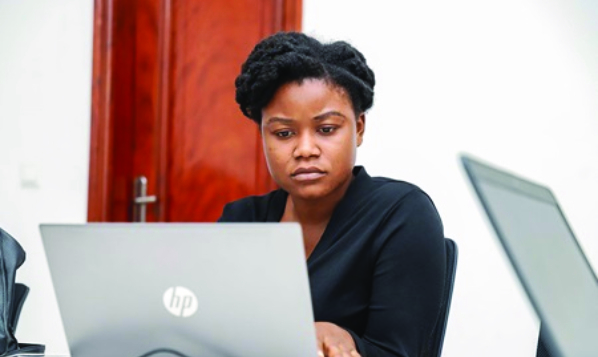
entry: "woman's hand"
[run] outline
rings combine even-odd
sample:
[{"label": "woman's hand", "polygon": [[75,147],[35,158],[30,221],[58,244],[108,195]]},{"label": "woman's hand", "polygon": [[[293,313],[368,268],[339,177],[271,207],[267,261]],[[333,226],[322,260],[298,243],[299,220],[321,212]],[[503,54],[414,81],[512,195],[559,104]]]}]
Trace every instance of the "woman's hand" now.
[{"label": "woman's hand", "polygon": [[360,357],[360,354],[356,350],[355,342],[350,334],[345,330],[334,324],[326,322],[317,322],[315,323],[318,348],[318,357]]}]

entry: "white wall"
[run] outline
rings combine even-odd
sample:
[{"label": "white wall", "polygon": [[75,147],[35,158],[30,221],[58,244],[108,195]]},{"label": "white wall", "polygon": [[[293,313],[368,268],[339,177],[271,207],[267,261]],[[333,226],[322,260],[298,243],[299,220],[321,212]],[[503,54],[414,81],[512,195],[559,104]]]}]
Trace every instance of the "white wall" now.
[{"label": "white wall", "polygon": [[30,285],[31,291],[22,313],[17,333],[20,342],[46,343],[48,353],[66,353],[67,349],[44,255],[38,228],[39,222],[82,222],[86,220],[91,89],[93,0],[1,0],[0,5],[0,226],[16,238],[27,252],[27,261],[17,273],[17,280]]},{"label": "white wall", "polygon": [[579,0],[506,0],[484,1],[472,0],[432,1],[340,0],[304,0],[304,31],[323,40],[345,39],[363,52],[377,76],[375,104],[367,116],[365,141],[358,154],[358,162],[366,166],[370,174],[389,176],[416,183],[432,196],[444,220],[446,235],[457,240],[460,251],[457,279],[443,356],[535,356],[538,328],[538,321],[466,181],[457,158],[458,153],[467,152],[549,186],[553,189],[594,267],[598,266],[598,126],[598,3]]}]

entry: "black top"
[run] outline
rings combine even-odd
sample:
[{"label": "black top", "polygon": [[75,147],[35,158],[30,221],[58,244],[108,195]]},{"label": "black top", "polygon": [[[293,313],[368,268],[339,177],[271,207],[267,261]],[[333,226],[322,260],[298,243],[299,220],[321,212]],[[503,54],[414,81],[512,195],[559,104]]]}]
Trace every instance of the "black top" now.
[{"label": "black top", "polygon": [[[435,207],[429,197],[419,188],[409,183],[378,177],[371,178],[362,166],[353,169],[354,178],[342,200],[338,204],[320,240],[307,261],[315,321],[332,322],[347,330],[353,337],[362,357],[393,356],[419,356],[427,354],[433,329],[439,315],[445,274],[445,249],[442,223]],[[263,196],[252,196],[227,204],[219,222],[278,222],[282,218],[288,193],[282,190],[277,190]]]}]

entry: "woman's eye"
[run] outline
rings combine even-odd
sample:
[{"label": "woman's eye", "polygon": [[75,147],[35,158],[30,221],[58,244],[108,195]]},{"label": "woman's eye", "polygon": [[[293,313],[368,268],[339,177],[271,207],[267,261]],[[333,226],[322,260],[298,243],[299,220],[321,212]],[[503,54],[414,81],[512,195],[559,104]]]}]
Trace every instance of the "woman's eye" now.
[{"label": "woman's eye", "polygon": [[276,136],[282,138],[287,138],[291,136],[293,132],[286,130],[284,131],[279,131],[275,133]]},{"label": "woman's eye", "polygon": [[320,132],[324,133],[325,134],[330,134],[334,132],[336,128],[334,127],[322,127],[321,129],[320,127]]}]

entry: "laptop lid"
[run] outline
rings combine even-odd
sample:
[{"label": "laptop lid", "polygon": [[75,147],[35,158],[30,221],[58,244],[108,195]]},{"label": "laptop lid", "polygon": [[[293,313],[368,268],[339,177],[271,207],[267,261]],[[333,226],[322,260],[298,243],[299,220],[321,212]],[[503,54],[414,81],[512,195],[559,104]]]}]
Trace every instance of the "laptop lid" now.
[{"label": "laptop lid", "polygon": [[70,351],[73,357],[140,356],[149,353],[153,356],[171,356],[177,353],[188,356],[298,356],[315,356],[317,352],[308,278],[301,230],[298,224],[121,224],[41,225],[43,242]]},{"label": "laptop lid", "polygon": [[598,281],[565,218],[554,196],[548,188],[465,156],[461,156],[462,163],[489,219],[543,325],[543,336],[548,338],[547,344],[552,356],[566,356],[585,357],[596,356],[598,352]]}]

